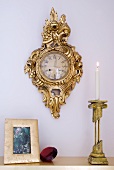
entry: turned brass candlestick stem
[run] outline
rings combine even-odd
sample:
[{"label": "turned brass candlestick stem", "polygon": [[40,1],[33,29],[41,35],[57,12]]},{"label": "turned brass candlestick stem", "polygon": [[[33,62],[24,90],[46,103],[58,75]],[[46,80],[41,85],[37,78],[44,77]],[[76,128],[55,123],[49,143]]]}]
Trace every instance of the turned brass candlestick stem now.
[{"label": "turned brass candlestick stem", "polygon": [[93,109],[93,116],[92,120],[95,124],[95,143],[93,147],[93,150],[89,156],[88,161],[90,164],[103,165],[107,165],[108,163],[107,158],[106,158],[104,153],[103,152],[102,140],[100,140],[100,119],[102,116],[102,109],[107,108],[107,104],[106,103],[107,101],[96,100],[92,100],[88,102],[92,104],[87,105],[89,106],[88,107]]}]

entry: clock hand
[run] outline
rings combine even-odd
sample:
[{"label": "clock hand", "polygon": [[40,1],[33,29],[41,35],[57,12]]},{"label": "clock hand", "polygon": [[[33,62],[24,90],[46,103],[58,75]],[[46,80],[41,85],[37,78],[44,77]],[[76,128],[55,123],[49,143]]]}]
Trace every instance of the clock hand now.
[{"label": "clock hand", "polygon": [[54,79],[56,79],[56,73],[54,68],[51,75],[53,78]]},{"label": "clock hand", "polygon": [[57,57],[55,55],[54,67],[57,67]]},{"label": "clock hand", "polygon": [[57,67],[56,69],[56,79],[59,79],[60,77],[59,69]]}]

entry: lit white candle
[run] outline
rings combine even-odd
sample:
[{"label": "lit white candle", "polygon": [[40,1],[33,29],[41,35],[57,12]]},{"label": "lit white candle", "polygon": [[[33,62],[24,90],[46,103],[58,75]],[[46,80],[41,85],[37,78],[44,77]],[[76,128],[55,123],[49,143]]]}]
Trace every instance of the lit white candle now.
[{"label": "lit white candle", "polygon": [[100,98],[100,75],[99,66],[99,62],[97,62],[96,65],[95,80],[95,84],[96,88],[95,86],[96,90],[95,89],[96,96],[96,100],[99,100]]}]

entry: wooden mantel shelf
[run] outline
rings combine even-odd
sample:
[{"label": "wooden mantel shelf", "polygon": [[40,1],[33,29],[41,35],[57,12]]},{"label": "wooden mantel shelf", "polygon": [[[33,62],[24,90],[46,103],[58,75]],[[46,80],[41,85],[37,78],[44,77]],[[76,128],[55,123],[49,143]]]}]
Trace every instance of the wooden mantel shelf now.
[{"label": "wooden mantel shelf", "polygon": [[0,170],[114,170],[114,158],[110,157],[111,158],[107,158],[109,163],[109,165],[101,166],[95,165],[95,166],[88,164],[88,161],[86,157],[79,157],[81,158],[75,157],[58,157],[53,160],[53,162],[49,163],[42,162],[38,163],[26,164],[18,164],[8,165],[4,165],[3,161],[4,163],[3,157],[0,157]]}]

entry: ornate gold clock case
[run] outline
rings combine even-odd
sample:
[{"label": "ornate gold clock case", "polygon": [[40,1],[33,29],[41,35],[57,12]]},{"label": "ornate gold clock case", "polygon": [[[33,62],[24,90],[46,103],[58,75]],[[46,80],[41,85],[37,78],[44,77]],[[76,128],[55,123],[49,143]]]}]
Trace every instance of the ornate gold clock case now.
[{"label": "ornate gold clock case", "polygon": [[36,86],[37,86],[39,91],[44,95],[43,101],[48,108],[50,108],[52,116],[55,118],[59,118],[60,106],[64,104],[66,99],[70,94],[70,93],[74,88],[76,84],[76,82],[79,83],[81,77],[83,72],[82,67],[83,65],[81,61],[81,56],[75,51],[75,47],[68,44],[67,45],[67,40],[70,34],[70,28],[66,22],[66,16],[62,15],[58,21],[58,16],[52,7],[52,9],[50,15],[50,20],[46,20],[45,26],[43,27],[43,31],[42,35],[43,39],[42,47],[34,51],[33,51],[26,64],[24,68],[25,73],[29,72],[28,73],[30,78],[32,78],[32,83]]}]

